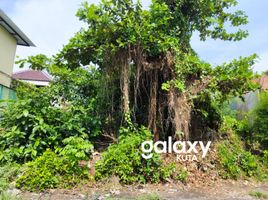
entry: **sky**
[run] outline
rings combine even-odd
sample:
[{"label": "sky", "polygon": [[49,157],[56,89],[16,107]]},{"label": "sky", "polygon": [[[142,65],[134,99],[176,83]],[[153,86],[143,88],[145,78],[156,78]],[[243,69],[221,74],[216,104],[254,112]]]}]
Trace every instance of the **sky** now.
[{"label": "sky", "polygon": [[[42,53],[50,56],[58,52],[68,41],[83,25],[75,15],[77,10],[85,0],[0,0],[0,7],[17,25],[34,43],[37,47],[23,47],[19,46],[17,50],[17,55],[20,58],[24,58],[31,55]],[[258,61],[254,66],[254,71],[262,72],[263,71],[268,70],[268,0],[238,0],[238,4],[237,9],[244,10],[249,17],[249,24],[244,27],[249,31],[249,37],[239,42],[225,42],[218,40],[209,39],[202,43],[198,38],[198,34],[194,34],[191,43],[194,49],[199,55],[201,59],[215,65],[230,61],[241,56],[248,56],[257,53],[259,57]],[[149,4],[149,0],[143,0],[143,5],[148,6]],[[98,3],[98,0],[88,0],[89,3]],[[14,71],[20,70],[16,65]]]}]

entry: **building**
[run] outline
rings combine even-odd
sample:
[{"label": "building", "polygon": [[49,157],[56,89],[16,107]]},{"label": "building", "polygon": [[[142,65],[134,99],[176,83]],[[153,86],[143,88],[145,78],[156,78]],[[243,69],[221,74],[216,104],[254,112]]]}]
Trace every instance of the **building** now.
[{"label": "building", "polygon": [[17,72],[12,75],[12,78],[18,80],[32,84],[37,86],[40,87],[49,85],[49,83],[52,79],[47,73],[43,71],[31,70],[26,70],[18,72]]},{"label": "building", "polygon": [[261,90],[268,90],[268,76],[266,75],[264,75],[262,76],[254,81],[254,82],[259,84],[261,88]]},{"label": "building", "polygon": [[4,12],[0,9],[0,99],[4,99],[13,98],[14,96],[14,91],[10,89],[11,82],[12,78],[13,68],[16,51],[17,45],[28,46],[26,47],[35,46],[32,41],[28,38]]}]

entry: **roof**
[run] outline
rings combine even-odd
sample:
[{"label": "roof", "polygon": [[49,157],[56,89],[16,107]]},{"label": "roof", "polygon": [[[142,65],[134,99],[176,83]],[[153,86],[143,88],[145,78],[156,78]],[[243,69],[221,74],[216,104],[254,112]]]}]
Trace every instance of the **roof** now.
[{"label": "roof", "polygon": [[10,18],[0,9],[0,26],[1,26],[7,30],[17,41],[18,46],[19,45],[26,46],[35,46],[33,42],[24,34]]},{"label": "roof", "polygon": [[259,85],[260,83],[261,89],[266,90],[268,90],[268,76],[266,75],[264,75],[259,78],[254,80],[254,82],[258,83]]},{"label": "roof", "polygon": [[26,71],[22,71],[14,73],[12,76],[14,79],[24,80],[35,81],[39,81],[50,82],[52,79],[47,73],[43,71],[29,70],[24,70]]}]

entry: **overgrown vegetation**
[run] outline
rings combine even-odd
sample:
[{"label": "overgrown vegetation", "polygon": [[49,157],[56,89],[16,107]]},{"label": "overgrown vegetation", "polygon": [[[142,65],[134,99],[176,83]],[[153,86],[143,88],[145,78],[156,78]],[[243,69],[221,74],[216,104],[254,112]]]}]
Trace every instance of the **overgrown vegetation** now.
[{"label": "overgrown vegetation", "polygon": [[[17,186],[24,189],[31,190],[42,190],[59,186],[64,187],[69,187],[73,186],[81,180],[88,177],[87,173],[89,169],[82,169],[79,165],[79,161],[89,159],[93,150],[93,146],[90,140],[100,134],[100,118],[96,116],[94,108],[96,87],[95,81],[97,74],[93,68],[89,69],[78,69],[73,71],[61,70],[54,68],[54,80],[49,87],[41,88],[21,83],[17,83],[17,92],[18,100],[9,102],[1,115],[0,126],[1,124],[0,144],[1,148],[0,155],[0,163],[5,166],[5,163],[14,162],[22,164],[27,163],[24,171],[17,181]],[[47,153],[47,149],[52,152]]]},{"label": "overgrown vegetation", "polygon": [[251,141],[259,144],[261,149],[268,149],[268,92],[265,91],[260,93],[260,101],[259,103],[253,112],[253,118],[254,122],[252,126],[252,134],[248,136]]},{"label": "overgrown vegetation", "polygon": [[[257,86],[253,83],[254,74],[252,70],[256,55],[237,59],[219,66],[213,66],[201,60],[191,47],[190,41],[193,32],[199,32],[201,41],[210,38],[231,41],[238,41],[248,36],[247,31],[237,28],[247,23],[247,16],[241,11],[235,11],[236,0],[180,0],[176,1],[154,0],[147,10],[138,1],[126,0],[121,1],[115,0],[108,1],[104,0],[99,5],[84,3],[76,15],[86,24],[58,54],[49,59],[44,55],[31,56],[18,62],[21,67],[27,66],[35,70],[46,70],[53,76],[53,80],[49,86],[42,88],[20,83],[13,84],[17,91],[18,101],[9,101],[1,114],[0,125],[0,164],[15,163],[22,164],[23,168],[16,182],[17,187],[30,191],[61,187],[71,187],[88,178],[90,169],[79,165],[80,161],[87,161],[92,158],[93,146],[104,149],[101,160],[96,164],[95,180],[103,179],[116,174],[124,184],[166,181],[170,179],[187,182],[188,172],[172,163],[164,165],[160,156],[155,154],[150,160],[142,159],[140,145],[146,139],[165,140],[170,136],[174,140],[219,140],[218,151],[220,166],[223,178],[256,177],[263,177],[262,164],[268,164],[267,141],[268,98],[264,93],[261,102],[254,112],[253,125],[247,120],[237,121],[234,114],[228,116],[224,106],[235,97],[241,97],[248,92],[255,90]],[[250,146],[259,142],[260,154],[255,156]],[[11,179],[7,178],[2,182],[7,184]],[[234,32],[229,33],[229,25]],[[106,150],[107,144],[113,143]]]},{"label": "overgrown vegetation", "polygon": [[267,178],[267,171],[263,169],[262,159],[256,155],[253,155],[248,149],[247,151],[246,145],[239,135],[240,132],[245,130],[245,121],[239,121],[229,116],[226,116],[222,127],[220,131],[225,134],[225,141],[220,141],[217,147],[219,158],[220,163],[223,168],[221,175],[225,178],[231,178],[236,179],[246,177],[253,177],[257,179],[262,179]]},{"label": "overgrown vegetation", "polygon": [[224,168],[222,175],[225,178],[232,178],[236,179],[246,177],[244,176],[254,177],[256,178],[261,175],[261,167],[257,157],[253,155],[248,151],[246,151],[242,146],[241,148],[240,140],[236,140],[237,144],[226,141],[219,145],[218,152],[219,150],[220,162]]},{"label": "overgrown vegetation", "polygon": [[265,193],[261,191],[253,191],[248,194],[250,195],[257,198],[258,199],[268,199],[268,194]]},{"label": "overgrown vegetation", "polygon": [[75,186],[75,185],[83,180],[88,178],[88,169],[86,166],[82,167],[78,166],[79,165],[73,163],[69,156],[61,157],[49,150],[46,150],[43,155],[37,158],[33,161],[27,163],[22,171],[22,172],[18,179],[17,178],[16,186],[24,190],[33,191],[37,190],[42,191],[51,188],[61,187],[63,188]]},{"label": "overgrown vegetation", "polygon": [[[54,83],[49,87],[41,88],[37,88],[33,86],[22,85],[17,88],[17,95],[20,100],[10,102],[3,112],[0,122],[1,129],[0,140],[1,149],[0,154],[0,162],[10,162],[14,161],[22,163],[34,159],[39,156],[48,148],[55,150],[59,148],[64,148],[64,142],[66,138],[78,137],[89,143],[88,139],[98,134],[100,123],[94,112],[94,108],[92,105],[94,101],[94,89],[93,83],[87,83],[95,75],[81,69],[79,69],[66,75],[63,71],[58,80],[56,79]],[[87,93],[87,97],[82,95],[86,95],[80,91],[86,88]]]},{"label": "overgrown vegetation", "polygon": [[10,163],[0,167],[0,194],[4,192],[5,190],[9,188],[10,183],[15,181],[19,173],[19,171],[20,165],[12,163],[12,164]]},{"label": "overgrown vegetation", "polygon": [[21,198],[13,195],[6,192],[2,192],[4,193],[0,193],[0,200],[23,200]]},{"label": "overgrown vegetation", "polygon": [[111,145],[108,149],[103,155],[103,159],[96,164],[96,180],[114,175],[119,176],[120,182],[127,184],[138,182],[138,183],[157,182],[164,178],[161,170],[162,166],[162,162],[159,156],[155,154],[152,158],[148,160],[144,159],[141,155],[142,153],[140,147],[142,142],[146,140],[151,139],[152,136],[150,132],[144,128],[137,130],[135,128],[131,128],[135,130],[123,129],[121,131],[122,136],[119,137],[119,143]]},{"label": "overgrown vegetation", "polygon": [[[210,38],[231,41],[238,41],[248,36],[247,32],[240,29],[228,34],[226,23],[236,28],[247,23],[247,17],[242,11],[230,12],[227,9],[237,4],[236,0],[206,1],[180,1],[176,2],[160,0],[153,1],[148,10],[143,9],[139,2],[129,0],[121,1],[111,0],[113,1],[104,1],[97,5],[85,3],[77,14],[80,19],[86,23],[86,28],[75,36],[62,50],[55,60],[55,64],[72,68],[80,67],[91,62],[99,66],[102,74],[105,78],[103,85],[105,94],[103,100],[106,107],[106,116],[112,119],[109,124],[115,125],[116,129],[110,132],[116,132],[122,119],[125,115],[130,113],[132,118],[136,123],[148,126],[153,133],[155,139],[165,139],[170,135],[178,139],[193,139],[195,130],[191,129],[191,123],[195,124],[196,129],[206,132],[206,126],[204,131],[192,118],[193,113],[200,115],[201,119],[206,115],[210,115],[206,120],[211,129],[217,129],[217,124],[212,123],[215,119],[210,114],[216,111],[210,107],[218,106],[227,98],[240,95],[254,88],[251,81],[253,77],[251,67],[255,59],[255,55],[245,58],[241,58],[230,63],[226,63],[221,66],[213,67],[199,58],[191,47],[190,41],[193,31],[199,31],[201,41]],[[213,103],[209,101],[204,105],[198,103],[204,99],[213,99]],[[67,65],[62,64],[62,59],[67,60]],[[121,111],[120,115],[113,110]],[[108,105],[104,102],[112,102]]]}]

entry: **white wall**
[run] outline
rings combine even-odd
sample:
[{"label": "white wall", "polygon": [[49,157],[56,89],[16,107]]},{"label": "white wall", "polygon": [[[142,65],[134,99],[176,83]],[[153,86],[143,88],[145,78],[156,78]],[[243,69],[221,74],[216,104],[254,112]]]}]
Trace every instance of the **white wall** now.
[{"label": "white wall", "polygon": [[9,87],[11,82],[11,74],[12,76],[14,62],[17,44],[16,39],[8,32],[1,26],[0,27],[0,84],[5,85],[3,86]]}]

